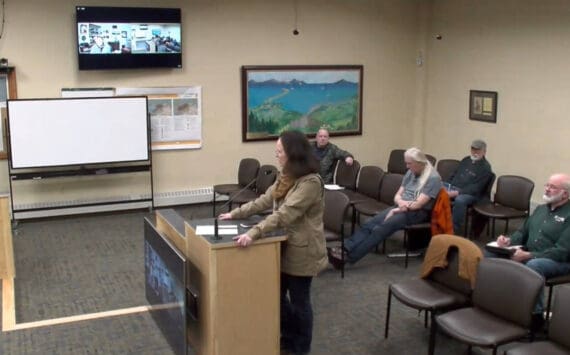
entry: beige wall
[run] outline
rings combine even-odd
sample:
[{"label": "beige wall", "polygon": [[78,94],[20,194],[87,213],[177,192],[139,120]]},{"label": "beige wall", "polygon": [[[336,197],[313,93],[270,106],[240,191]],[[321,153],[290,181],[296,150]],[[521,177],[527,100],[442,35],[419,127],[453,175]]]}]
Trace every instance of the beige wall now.
[{"label": "beige wall", "polygon": [[[439,158],[459,158],[467,154],[470,140],[480,137],[488,142],[488,157],[497,175],[516,174],[528,177],[535,182],[534,202],[539,202],[543,191],[542,185],[551,173],[560,171],[569,172],[570,152],[565,148],[570,130],[568,115],[570,103],[570,72],[568,62],[570,55],[570,2],[563,0],[524,0],[510,1],[434,0],[427,44],[428,54],[426,61],[427,81],[425,119],[425,149],[434,153]],[[498,91],[498,108],[497,125],[468,120],[468,98],[470,89]],[[438,41],[433,37],[439,33],[444,37]]]},{"label": "beige wall", "polygon": [[[419,32],[416,1],[386,0],[311,0],[297,1],[299,36],[292,36],[294,21],[293,1],[267,0],[123,1],[80,1],[81,5],[181,7],[183,16],[183,70],[78,71],[75,52],[74,9],[76,2],[64,0],[22,0],[6,2],[6,23],[4,35],[0,40],[0,54],[16,66],[19,98],[59,97],[61,87],[129,87],[199,85],[203,87],[203,149],[153,153],[155,190],[161,192],[203,187],[235,180],[238,159],[248,156],[256,157],[263,163],[273,163],[274,142],[241,143],[241,98],[239,69],[243,65],[292,64],[364,64],[363,136],[333,138],[334,142],[353,153],[363,165],[372,164],[384,167],[390,148],[409,146],[413,140],[404,133],[417,118],[413,103],[416,87],[415,57]],[[8,191],[7,168],[4,162],[0,170],[0,191]],[[65,193],[73,184],[58,187],[57,193]],[[419,130],[413,135],[421,137]]]},{"label": "beige wall", "polygon": [[[243,65],[292,64],[364,64],[363,136],[335,137],[334,142],[354,153],[363,165],[372,164],[385,167],[389,149],[417,145],[440,158],[460,158],[466,154],[472,138],[484,138],[489,144],[488,156],[497,174],[519,174],[531,178],[537,185],[533,199],[539,202],[543,183],[551,172],[567,170],[568,152],[562,148],[566,132],[570,132],[570,122],[566,117],[570,103],[570,81],[567,60],[570,55],[570,10],[567,0],[472,1],[466,0],[399,1],[395,0],[298,0],[298,36],[292,36],[294,21],[293,2],[272,0],[122,1],[120,5],[181,7],[183,15],[184,70],[77,71],[73,30],[75,2],[60,0],[48,1],[7,1],[5,31],[0,41],[0,54],[17,67],[19,98],[58,97],[61,87],[126,87],[197,85],[203,86],[203,129],[204,145],[201,150],[153,152],[155,188],[158,192],[197,188],[234,180],[238,159],[247,156],[257,157],[263,163],[274,163],[272,142],[241,143],[241,99],[239,69]],[[468,94],[471,89],[497,91],[499,95],[497,125],[468,120]],[[0,191],[9,191],[5,162],[0,165]],[[85,5],[117,5],[109,1],[83,1]],[[424,60],[422,67],[415,64],[420,53]],[[62,193],[72,188],[64,186],[57,190]],[[442,40],[435,40],[436,34],[442,34]]]}]

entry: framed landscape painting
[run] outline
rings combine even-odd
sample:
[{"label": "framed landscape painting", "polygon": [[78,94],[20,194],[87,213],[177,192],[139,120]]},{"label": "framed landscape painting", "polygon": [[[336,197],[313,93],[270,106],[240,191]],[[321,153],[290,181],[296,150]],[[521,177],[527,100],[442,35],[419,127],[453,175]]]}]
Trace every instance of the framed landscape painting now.
[{"label": "framed landscape painting", "polygon": [[242,66],[242,141],[274,140],[285,130],[298,130],[310,136],[314,136],[320,127],[327,127],[331,136],[362,134],[362,91],[363,65],[313,65],[309,66]]}]

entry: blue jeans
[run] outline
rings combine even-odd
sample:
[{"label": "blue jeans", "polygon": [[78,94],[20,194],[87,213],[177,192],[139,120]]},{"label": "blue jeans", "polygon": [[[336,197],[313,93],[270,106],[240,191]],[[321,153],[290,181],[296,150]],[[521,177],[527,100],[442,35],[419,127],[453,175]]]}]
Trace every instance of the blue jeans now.
[{"label": "blue jeans", "polygon": [[394,214],[391,218],[385,220],[386,216],[393,207],[384,210],[363,224],[359,230],[353,234],[350,238],[345,241],[345,248],[347,252],[347,261],[354,264],[395,232],[404,228],[405,226],[425,222],[429,220],[430,216],[430,212],[425,210],[420,210]]},{"label": "blue jeans", "polygon": [[[570,273],[570,263],[564,262],[558,262],[551,259],[545,258],[535,258],[529,260],[524,263],[526,266],[540,274],[544,279],[556,276],[564,275]],[[544,293],[545,292],[541,291],[537,300],[535,308],[534,313],[542,314],[544,307]],[[502,257],[497,254],[485,251],[485,257]]]},{"label": "blue jeans", "polygon": [[313,322],[313,313],[311,303],[310,292],[312,277],[301,276],[297,276],[281,273],[281,348],[292,352],[301,354],[309,352],[311,347]]},{"label": "blue jeans", "polygon": [[463,235],[461,228],[465,221],[465,217],[466,213],[468,207],[474,204],[478,199],[478,198],[472,195],[464,194],[459,194],[452,202],[452,215],[454,234],[457,235]]}]

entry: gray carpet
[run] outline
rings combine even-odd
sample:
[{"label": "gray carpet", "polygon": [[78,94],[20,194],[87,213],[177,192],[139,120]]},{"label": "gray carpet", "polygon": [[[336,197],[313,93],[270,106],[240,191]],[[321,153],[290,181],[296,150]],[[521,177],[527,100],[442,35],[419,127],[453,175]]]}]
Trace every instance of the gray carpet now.
[{"label": "gray carpet", "polygon": [[[19,323],[147,305],[144,293],[143,237],[143,218],[149,211],[70,217],[21,222],[14,234],[14,246],[17,277],[15,281],[16,299],[16,318]],[[423,316],[394,300],[389,339],[383,338],[388,283],[418,276],[421,259],[412,259],[408,269],[404,269],[402,259],[390,259],[381,254],[371,253],[356,265],[347,267],[345,280],[341,279],[338,272],[330,268],[314,279],[312,293],[315,316],[313,347],[312,354],[418,354],[427,352],[428,330],[423,327]],[[148,313],[130,315],[38,328],[0,333],[0,354],[172,354],[170,347]],[[438,335],[436,354],[466,354],[466,347],[442,335]],[[197,205],[176,209],[186,219],[210,217],[211,205]],[[395,239],[387,244],[388,250],[398,249],[402,244]],[[490,353],[487,349],[473,349],[476,354]]]}]

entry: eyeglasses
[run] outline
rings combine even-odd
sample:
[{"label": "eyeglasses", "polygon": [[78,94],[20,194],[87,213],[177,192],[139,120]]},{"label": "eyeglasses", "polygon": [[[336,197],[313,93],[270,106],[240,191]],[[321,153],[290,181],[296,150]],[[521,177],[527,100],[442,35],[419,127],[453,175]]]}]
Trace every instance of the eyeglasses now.
[{"label": "eyeglasses", "polygon": [[565,190],[565,188],[560,186],[558,186],[548,183],[547,183],[544,185],[545,189],[554,190]]}]

